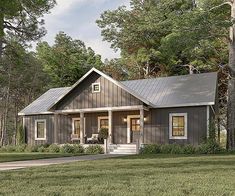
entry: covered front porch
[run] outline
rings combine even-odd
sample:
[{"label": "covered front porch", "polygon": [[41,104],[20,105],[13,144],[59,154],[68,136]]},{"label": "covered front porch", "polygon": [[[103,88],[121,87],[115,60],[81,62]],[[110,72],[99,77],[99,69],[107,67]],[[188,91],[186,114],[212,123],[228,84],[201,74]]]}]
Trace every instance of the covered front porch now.
[{"label": "covered front porch", "polygon": [[[99,133],[101,129],[107,129],[108,134],[107,141],[108,144],[120,144],[143,143],[144,129],[144,124],[146,119],[145,114],[148,110],[148,108],[142,105],[138,105],[134,106],[109,107],[101,108],[89,108],[85,109],[63,110],[59,110],[55,111],[55,122],[57,122],[58,115],[66,115],[70,117],[72,124],[70,134],[70,143],[93,144],[98,143],[102,144],[103,142],[99,137]],[[55,123],[55,132],[57,131],[57,126]]]}]

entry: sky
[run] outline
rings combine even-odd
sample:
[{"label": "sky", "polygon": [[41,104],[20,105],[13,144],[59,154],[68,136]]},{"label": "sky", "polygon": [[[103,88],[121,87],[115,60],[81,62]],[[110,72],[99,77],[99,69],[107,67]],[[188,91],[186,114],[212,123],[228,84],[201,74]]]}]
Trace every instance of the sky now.
[{"label": "sky", "polygon": [[43,37],[42,41],[47,41],[51,46],[54,42],[55,35],[61,30],[74,39],[79,39],[86,43],[85,44],[93,49],[96,53],[101,55],[103,60],[106,58],[109,59],[116,58],[120,56],[119,52],[114,52],[114,50],[110,48],[110,44],[108,42],[102,41],[101,30],[95,22],[105,10],[113,10],[117,8],[122,5],[129,7],[129,0],[57,0],[57,5],[52,9],[50,14],[45,15],[45,27],[47,30],[47,35]]}]

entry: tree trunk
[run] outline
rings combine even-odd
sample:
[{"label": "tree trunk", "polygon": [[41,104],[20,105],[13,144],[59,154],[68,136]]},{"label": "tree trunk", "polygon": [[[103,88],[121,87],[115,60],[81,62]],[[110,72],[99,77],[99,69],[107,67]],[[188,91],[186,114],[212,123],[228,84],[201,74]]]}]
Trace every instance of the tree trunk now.
[{"label": "tree trunk", "polygon": [[[229,53],[229,61],[228,65],[229,69],[229,76],[230,76],[228,84],[228,97],[227,116],[227,136],[228,148],[230,149],[234,149],[235,147],[235,24],[233,24],[230,28],[230,34]],[[235,0],[232,2],[231,13],[231,20],[234,21],[235,17]]]},{"label": "tree trunk", "polygon": [[220,124],[220,117],[218,117],[217,120],[217,128],[218,134],[217,132],[218,136],[218,142],[220,145],[220,131],[221,133]]}]

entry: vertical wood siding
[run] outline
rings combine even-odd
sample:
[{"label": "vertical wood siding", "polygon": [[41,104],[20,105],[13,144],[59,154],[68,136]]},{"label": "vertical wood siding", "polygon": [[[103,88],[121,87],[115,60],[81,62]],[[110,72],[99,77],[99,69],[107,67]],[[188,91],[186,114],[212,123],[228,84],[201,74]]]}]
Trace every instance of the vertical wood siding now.
[{"label": "vertical wood siding", "polygon": [[[203,141],[206,138],[207,128],[206,106],[196,107],[169,108],[157,109],[150,109],[150,111],[145,111],[145,116],[147,120],[144,123],[144,143],[156,143],[160,144],[169,143],[190,144],[197,145]],[[54,137],[54,115],[35,115],[33,116],[25,116],[25,124],[28,135],[28,143],[32,145],[33,144],[54,143],[56,141]],[[188,139],[184,140],[173,139],[169,139],[169,113],[188,113]],[[117,144],[123,143],[127,143],[127,122],[124,122],[124,118],[127,118],[128,115],[138,115],[141,113],[138,111],[122,111],[118,112],[113,112],[113,142]],[[78,118],[80,114],[74,114],[72,115],[58,115],[58,122],[57,139],[58,143],[64,143],[71,142],[72,124],[72,118]],[[98,116],[108,116],[108,112],[98,113],[85,113],[85,122],[86,136],[91,137],[92,133],[98,133]],[[35,131],[34,128],[36,119],[46,119],[47,133],[47,141],[35,141],[34,138]]]},{"label": "vertical wood siding", "polygon": [[[116,85],[105,78],[96,73],[93,73],[83,81],[59,103],[56,107],[57,110],[73,109],[92,108],[107,107],[128,106],[137,105],[141,105],[142,103],[141,101],[130,94]],[[101,92],[97,93],[92,93],[92,83],[100,83]]]}]

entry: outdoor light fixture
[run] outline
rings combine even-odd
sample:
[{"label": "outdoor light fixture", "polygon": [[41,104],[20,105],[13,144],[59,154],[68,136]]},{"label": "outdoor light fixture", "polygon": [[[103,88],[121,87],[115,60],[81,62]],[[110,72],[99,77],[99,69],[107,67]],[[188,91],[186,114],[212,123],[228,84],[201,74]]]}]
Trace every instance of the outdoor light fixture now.
[{"label": "outdoor light fixture", "polygon": [[127,122],[127,118],[124,118],[123,121],[126,122]]}]

